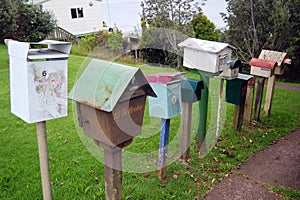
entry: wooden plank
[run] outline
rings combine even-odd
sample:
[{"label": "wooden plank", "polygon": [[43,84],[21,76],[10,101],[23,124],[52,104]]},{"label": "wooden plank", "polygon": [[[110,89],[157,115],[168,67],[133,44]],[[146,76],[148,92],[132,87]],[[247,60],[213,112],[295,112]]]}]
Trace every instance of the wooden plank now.
[{"label": "wooden plank", "polygon": [[52,198],[51,188],[50,177],[49,163],[48,156],[48,147],[47,143],[46,126],[46,122],[44,121],[40,122],[37,122],[36,125],[36,129],[38,141],[39,156],[40,164],[40,169],[42,182],[43,198],[45,200],[51,200]]},{"label": "wooden plank", "polygon": [[274,70],[269,69],[265,68],[255,67],[256,66],[251,66],[251,69],[250,74],[262,77],[268,78],[272,76],[274,72]]},{"label": "wooden plank", "polygon": [[251,121],[252,116],[253,102],[255,86],[255,78],[252,78],[252,81],[251,78],[248,82],[246,96],[244,108],[244,112],[243,117],[244,122],[248,123],[248,125]]},{"label": "wooden plank", "polygon": [[274,74],[273,76],[271,76],[268,80],[268,82],[266,96],[264,108],[264,114],[265,116],[269,116],[270,115],[272,102],[274,92],[276,77]]},{"label": "wooden plank", "polygon": [[181,159],[185,160],[186,162],[189,158],[190,150],[190,136],[191,128],[192,110],[192,103],[186,102],[182,102],[182,110],[180,126],[180,151],[179,149]]},{"label": "wooden plank", "polygon": [[255,104],[254,109],[254,115],[253,120],[258,121],[259,121],[260,112],[261,106],[262,101],[263,93],[265,78],[263,77],[259,77],[258,80],[258,84],[257,88]]},{"label": "wooden plank", "polygon": [[106,199],[109,200],[121,200],[122,198],[122,149],[113,147],[110,149],[104,149],[104,161],[105,167],[104,165],[105,181],[105,185]]},{"label": "wooden plank", "polygon": [[161,119],[161,124],[160,139],[160,143],[158,161],[158,175],[161,180],[164,180],[166,177],[166,169],[167,161],[166,161],[168,150],[169,128],[170,130],[170,119]]},{"label": "wooden plank", "polygon": [[244,109],[244,105],[243,104],[241,105],[235,105],[234,117],[233,124],[233,129],[240,131],[242,126],[243,118]]}]

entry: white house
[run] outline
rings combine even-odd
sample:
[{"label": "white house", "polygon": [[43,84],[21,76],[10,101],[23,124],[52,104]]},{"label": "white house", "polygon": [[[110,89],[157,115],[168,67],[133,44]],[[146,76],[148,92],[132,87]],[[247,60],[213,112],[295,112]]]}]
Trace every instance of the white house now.
[{"label": "white house", "polygon": [[67,31],[76,36],[79,36],[84,34],[96,32],[103,29],[102,21],[102,9],[101,0],[41,0],[31,0],[28,2],[34,4],[41,5],[44,10],[47,10],[52,12],[57,20],[57,25],[61,28]]}]

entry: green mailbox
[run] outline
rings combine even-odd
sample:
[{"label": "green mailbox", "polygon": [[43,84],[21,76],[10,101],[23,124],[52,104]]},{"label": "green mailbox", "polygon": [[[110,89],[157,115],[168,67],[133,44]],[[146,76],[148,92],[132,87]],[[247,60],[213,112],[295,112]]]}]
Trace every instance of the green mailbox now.
[{"label": "green mailbox", "polygon": [[204,88],[203,81],[201,81],[193,79],[188,78],[184,78],[181,82],[181,97],[183,102],[187,102],[192,103],[200,100],[201,98],[201,90]]},{"label": "green mailbox", "polygon": [[227,80],[226,89],[226,102],[231,103],[237,105],[243,105],[245,102],[248,81],[252,78],[253,78],[253,76],[239,73],[238,76],[238,78],[230,80]]}]

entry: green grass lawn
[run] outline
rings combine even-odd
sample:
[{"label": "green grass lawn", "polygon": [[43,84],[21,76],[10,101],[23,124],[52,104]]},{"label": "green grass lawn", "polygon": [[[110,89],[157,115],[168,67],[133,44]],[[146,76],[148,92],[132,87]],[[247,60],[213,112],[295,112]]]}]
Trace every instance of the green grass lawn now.
[{"label": "green grass lawn", "polygon": [[[211,81],[209,119],[208,144],[211,144],[211,152],[201,159],[193,150],[195,143],[194,139],[191,148],[191,159],[188,164],[175,160],[178,152],[178,135],[180,116],[171,120],[170,143],[170,151],[168,160],[171,164],[167,168],[167,174],[168,178],[164,181],[159,180],[156,173],[157,152],[159,143],[159,120],[147,116],[148,112],[146,107],[143,132],[139,137],[134,139],[132,144],[124,149],[123,158],[123,199],[193,199],[202,197],[209,189],[223,179],[227,177],[231,170],[237,168],[251,156],[263,149],[274,140],[279,138],[294,129],[300,126],[300,93],[292,91],[276,88],[272,108],[272,115],[268,118],[261,116],[261,122],[255,125],[244,125],[241,132],[231,130],[234,106],[224,102],[223,107],[223,125],[220,141],[214,146],[211,138],[214,138],[215,121],[213,117],[216,107],[215,96],[217,92],[218,81]],[[47,131],[52,192],[54,199],[105,199],[104,167],[100,160],[104,157],[101,149],[95,150],[89,140],[78,127],[75,114],[72,109],[73,103],[69,100],[69,113],[68,117],[61,118],[47,121]],[[10,113],[9,76],[7,49],[4,45],[0,45],[0,81],[1,85],[0,98],[0,199],[42,199],[42,192],[39,166],[39,162],[35,124],[27,124]],[[82,57],[71,55],[69,59],[69,92],[77,77],[89,59]],[[146,74],[164,71],[174,71],[173,69],[144,66],[140,68]],[[197,113],[197,104],[193,104],[192,138],[195,136]],[[299,192],[284,192],[288,190],[281,188],[277,191],[287,195],[291,193],[296,197],[300,196]],[[198,75],[187,73],[188,77],[198,78]],[[137,157],[144,154],[150,157]]]}]

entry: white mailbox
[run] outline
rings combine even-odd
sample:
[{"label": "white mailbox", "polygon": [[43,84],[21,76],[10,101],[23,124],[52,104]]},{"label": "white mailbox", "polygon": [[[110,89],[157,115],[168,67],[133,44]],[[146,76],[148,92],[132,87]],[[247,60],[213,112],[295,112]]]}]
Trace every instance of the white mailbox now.
[{"label": "white mailbox", "polygon": [[[28,123],[32,123],[67,116],[67,61],[71,47],[71,43],[51,40],[46,40],[36,43],[21,42],[13,40],[6,40],[8,48],[10,71],[10,85],[11,107],[11,112]],[[37,45],[42,48],[31,48],[32,45]]]},{"label": "white mailbox", "polygon": [[[227,43],[223,43],[205,40],[202,40],[194,38],[189,38],[177,45],[184,48],[184,66],[189,68],[196,69],[201,71],[208,72],[217,75],[226,70],[230,70],[230,61],[232,53],[233,47]],[[233,73],[225,73],[227,74],[231,74]],[[234,73],[235,75],[239,73]]]}]

